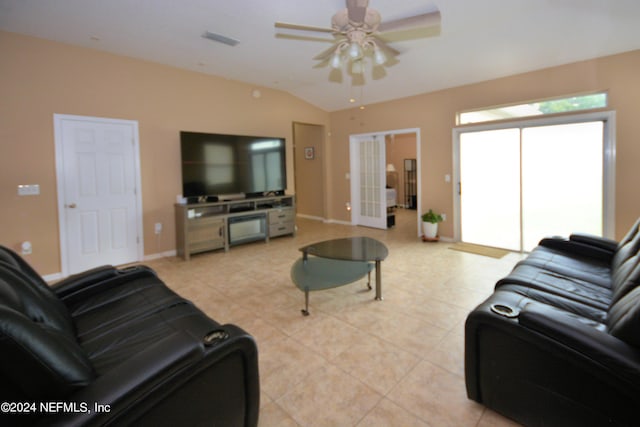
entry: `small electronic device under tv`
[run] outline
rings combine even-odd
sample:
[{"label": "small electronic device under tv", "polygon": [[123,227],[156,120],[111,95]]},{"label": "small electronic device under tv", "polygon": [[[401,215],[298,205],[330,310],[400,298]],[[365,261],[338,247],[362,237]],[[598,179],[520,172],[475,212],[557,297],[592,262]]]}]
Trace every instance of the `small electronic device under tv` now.
[{"label": "small electronic device under tv", "polygon": [[253,136],[202,133],[182,131],[180,135],[181,149],[183,196],[190,201],[205,200],[226,200],[273,195],[283,195],[286,189],[286,164],[285,139],[277,137]]}]

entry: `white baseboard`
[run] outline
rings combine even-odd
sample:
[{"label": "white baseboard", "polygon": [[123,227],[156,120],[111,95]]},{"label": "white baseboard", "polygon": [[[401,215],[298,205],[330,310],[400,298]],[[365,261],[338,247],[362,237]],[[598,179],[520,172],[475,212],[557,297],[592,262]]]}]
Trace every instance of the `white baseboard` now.
[{"label": "white baseboard", "polygon": [[308,215],[302,214],[297,214],[297,217],[311,220],[322,221],[323,223],[330,224],[336,224],[352,226],[354,224],[350,223],[352,222],[339,220],[329,219],[322,217]]},{"label": "white baseboard", "polygon": [[354,224],[353,223],[349,221],[345,221],[332,219],[328,219],[324,221],[324,222],[328,224],[337,224],[341,225],[354,226]]},{"label": "white baseboard", "polygon": [[312,220],[321,221],[325,222],[326,221],[325,218],[317,216],[313,216],[304,214],[296,214],[297,217]]},{"label": "white baseboard", "polygon": [[170,257],[174,257],[178,254],[176,250],[169,250],[171,251],[167,251],[160,253],[146,255],[143,257],[143,261],[150,261],[162,258]]}]

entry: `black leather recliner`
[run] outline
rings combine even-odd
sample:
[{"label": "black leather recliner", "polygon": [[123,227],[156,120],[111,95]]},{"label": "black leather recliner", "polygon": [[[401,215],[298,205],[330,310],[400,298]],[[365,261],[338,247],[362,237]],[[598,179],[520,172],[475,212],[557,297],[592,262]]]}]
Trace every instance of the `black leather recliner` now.
[{"label": "black leather recliner", "polygon": [[575,233],[568,238],[546,238],[504,278],[497,283],[494,294],[469,314],[465,327],[465,372],[468,397],[506,416],[526,425],[590,426],[619,425],[640,425],[640,286],[640,219],[620,242]]},{"label": "black leather recliner", "polygon": [[105,266],[69,278],[49,287],[34,270],[10,249],[0,246],[0,400],[3,404],[0,419],[1,425],[136,425],[200,425],[257,426],[259,403],[258,357],[256,343],[250,335],[234,325],[221,325],[208,317],[191,303],[170,290],[151,269],[143,266],[121,269]]}]

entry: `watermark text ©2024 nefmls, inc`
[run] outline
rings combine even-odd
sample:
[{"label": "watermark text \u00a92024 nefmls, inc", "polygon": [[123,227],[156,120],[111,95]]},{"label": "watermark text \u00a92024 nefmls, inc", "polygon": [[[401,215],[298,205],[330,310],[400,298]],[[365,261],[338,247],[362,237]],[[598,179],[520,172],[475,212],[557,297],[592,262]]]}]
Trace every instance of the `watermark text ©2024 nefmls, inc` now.
[{"label": "watermark text \u00a92024 nefmls, inc", "polygon": [[111,411],[110,405],[96,402],[91,403],[87,402],[72,402],[56,401],[34,402],[17,402],[5,401],[0,404],[0,412],[6,414],[18,414],[39,413],[44,414],[67,413],[85,413],[98,412],[107,413]]}]

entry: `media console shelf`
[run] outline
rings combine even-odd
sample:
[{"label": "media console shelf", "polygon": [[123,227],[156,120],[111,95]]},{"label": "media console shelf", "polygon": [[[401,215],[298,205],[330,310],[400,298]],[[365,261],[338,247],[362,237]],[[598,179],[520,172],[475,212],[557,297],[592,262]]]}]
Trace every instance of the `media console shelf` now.
[{"label": "media console shelf", "polygon": [[267,242],[269,238],[295,234],[295,195],[284,195],[229,201],[191,204],[175,204],[176,236],[177,255],[186,260],[190,259],[191,254],[218,249],[228,251],[230,246],[258,240]]}]

